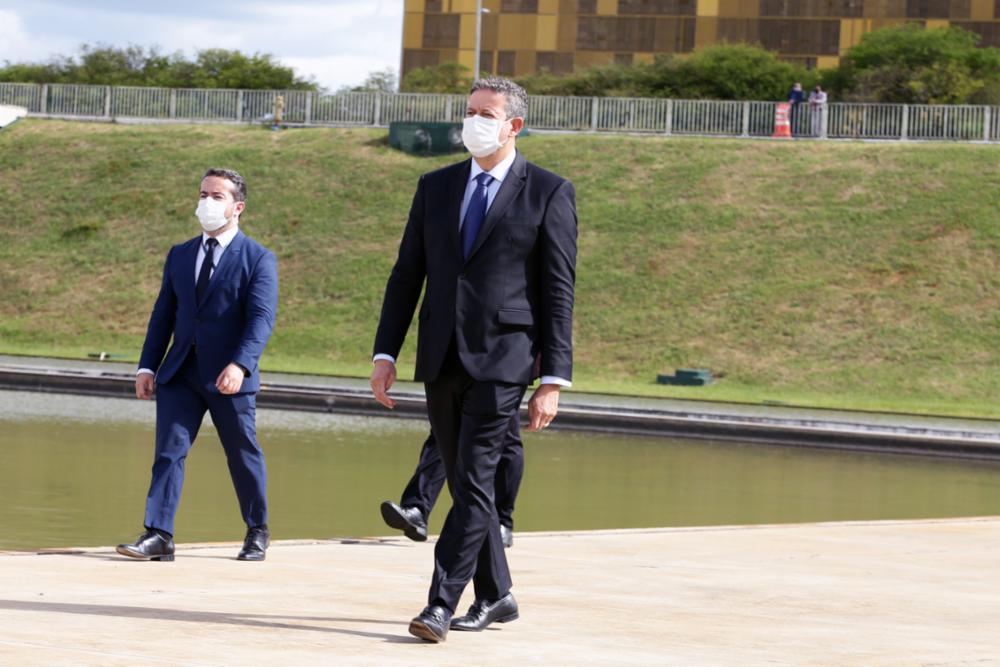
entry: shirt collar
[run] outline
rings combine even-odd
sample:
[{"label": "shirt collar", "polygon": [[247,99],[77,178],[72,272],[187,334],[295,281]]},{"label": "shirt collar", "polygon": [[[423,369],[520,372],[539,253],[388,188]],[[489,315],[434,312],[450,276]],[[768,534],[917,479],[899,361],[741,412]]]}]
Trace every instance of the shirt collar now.
[{"label": "shirt collar", "polygon": [[[214,237],[219,244],[220,249],[225,249],[232,242],[239,231],[238,223],[230,229],[216,237]],[[204,246],[208,239],[211,238],[207,233],[203,232],[202,239],[202,245]]]},{"label": "shirt collar", "polygon": [[[509,171],[517,155],[516,149],[507,157],[488,172],[498,183],[502,183]],[[470,181],[476,178],[479,174],[485,172],[474,158],[471,162]]]}]

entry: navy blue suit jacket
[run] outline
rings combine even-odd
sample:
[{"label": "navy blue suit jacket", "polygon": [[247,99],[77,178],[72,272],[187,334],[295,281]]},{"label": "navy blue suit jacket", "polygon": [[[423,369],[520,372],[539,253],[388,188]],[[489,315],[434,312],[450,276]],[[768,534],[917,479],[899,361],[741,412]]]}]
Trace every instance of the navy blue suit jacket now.
[{"label": "navy blue suit jacket", "polygon": [[216,392],[215,383],[217,377],[228,364],[236,363],[248,371],[240,389],[241,393],[258,391],[260,386],[258,362],[274,327],[278,297],[277,259],[273,253],[240,231],[223,253],[210,281],[203,301],[199,306],[196,295],[195,264],[202,235],[171,248],[166,259],[160,292],[152,311],[139,366],[155,371],[157,383],[168,383],[181,367],[192,347],[196,346],[200,379],[209,391]]}]

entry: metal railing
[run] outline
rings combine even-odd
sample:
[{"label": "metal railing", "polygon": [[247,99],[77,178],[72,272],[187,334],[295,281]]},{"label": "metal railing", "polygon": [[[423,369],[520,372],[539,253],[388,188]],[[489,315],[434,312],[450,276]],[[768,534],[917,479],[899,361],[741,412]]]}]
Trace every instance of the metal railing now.
[{"label": "metal railing", "polygon": [[[50,84],[0,83],[0,103],[26,107],[31,116],[78,119],[159,122],[269,122],[279,95],[283,98],[283,123],[326,126],[385,126],[394,121],[459,122],[464,115],[464,95],[359,93],[330,94],[307,91],[177,89]],[[531,98],[528,127],[539,130],[580,131],[740,137],[770,137],[775,131],[775,102],[538,96]],[[1000,142],[1000,106],[831,103],[823,106],[797,105],[790,115],[793,136],[813,138]]]}]

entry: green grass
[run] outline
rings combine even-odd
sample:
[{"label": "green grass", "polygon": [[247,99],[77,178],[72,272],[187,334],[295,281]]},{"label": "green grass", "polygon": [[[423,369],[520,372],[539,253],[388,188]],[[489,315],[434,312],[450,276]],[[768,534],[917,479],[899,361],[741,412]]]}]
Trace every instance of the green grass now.
[{"label": "green grass", "polygon": [[[535,135],[518,144],[528,159],[572,179],[577,187],[580,228],[575,344],[575,390],[752,402],[999,417],[1000,408],[1000,147],[976,145],[906,145]],[[457,158],[412,158],[385,147],[383,130],[292,130],[274,134],[251,126],[124,126],[25,120],[0,133],[0,352],[78,357],[99,349],[137,357],[166,250],[199,231],[193,213],[200,173],[209,165],[231,165],[245,174],[250,188],[243,229],[277,252],[280,261],[281,299],[278,326],[263,362],[266,369],[366,376],[381,298],[418,175]],[[706,389],[656,386],[655,374],[689,366],[708,367],[724,378]],[[402,377],[412,370],[414,333],[401,358]]]}]

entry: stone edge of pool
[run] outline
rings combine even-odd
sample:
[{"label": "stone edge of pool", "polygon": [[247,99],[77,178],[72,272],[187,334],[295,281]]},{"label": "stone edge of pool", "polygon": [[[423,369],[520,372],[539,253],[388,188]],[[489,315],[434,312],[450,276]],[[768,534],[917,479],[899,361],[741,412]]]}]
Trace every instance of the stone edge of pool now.
[{"label": "stone edge of pool", "polygon": [[[755,406],[662,399],[635,399],[633,405],[623,398],[571,394],[563,398],[554,428],[630,435],[659,436],[812,447],[969,458],[1000,458],[1000,421],[875,414],[783,407]],[[398,407],[391,412],[376,403],[359,383],[326,378],[321,382],[299,381],[268,382],[266,376],[257,404],[264,408],[397,418],[425,418],[424,393],[412,388],[394,392]],[[0,363],[0,389],[124,398],[134,397],[134,377],[133,373],[99,368]]]},{"label": "stone edge of pool", "polygon": [[[748,524],[738,524],[580,530],[520,531],[517,535],[519,541],[551,537],[570,538],[581,538],[597,536],[622,536],[652,534],[747,531],[788,530],[838,528],[876,528],[892,526],[984,523],[989,524],[1000,522],[1000,515],[931,518],[923,519],[884,519]],[[412,542],[398,535],[386,536],[367,536],[316,538],[300,538],[272,540],[271,546],[352,545],[413,546]],[[0,556],[25,556],[103,554],[115,554],[114,546],[101,545],[97,546],[69,546],[19,550],[13,549],[0,549]],[[184,551],[225,548],[239,548],[243,543],[236,541],[211,541],[205,542],[177,543],[177,549]],[[429,535],[428,545],[436,542],[438,535]]]}]

